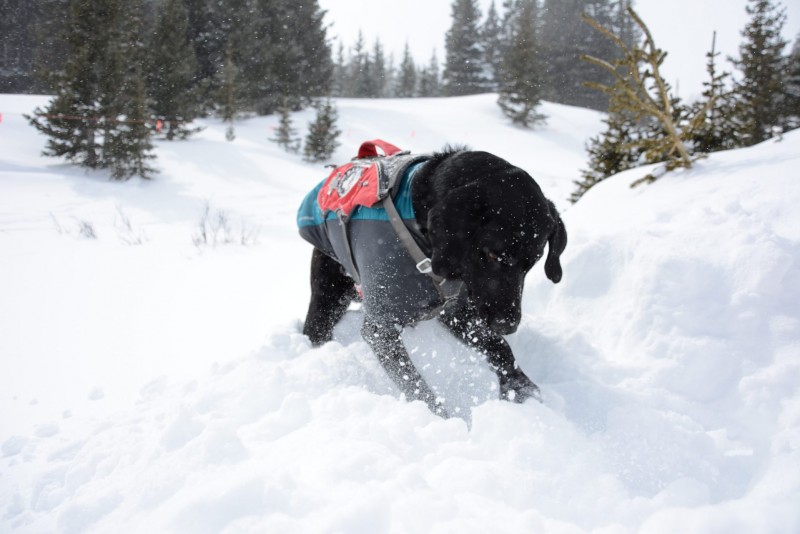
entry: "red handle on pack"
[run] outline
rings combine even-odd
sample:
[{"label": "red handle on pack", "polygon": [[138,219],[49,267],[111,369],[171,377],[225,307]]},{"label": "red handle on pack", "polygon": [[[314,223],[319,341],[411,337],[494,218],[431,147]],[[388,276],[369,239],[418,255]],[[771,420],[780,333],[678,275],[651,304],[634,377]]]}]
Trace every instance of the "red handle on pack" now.
[{"label": "red handle on pack", "polygon": [[381,156],[390,156],[403,151],[395,145],[379,139],[372,140],[363,142],[360,147],[358,153],[357,158],[363,158]]}]

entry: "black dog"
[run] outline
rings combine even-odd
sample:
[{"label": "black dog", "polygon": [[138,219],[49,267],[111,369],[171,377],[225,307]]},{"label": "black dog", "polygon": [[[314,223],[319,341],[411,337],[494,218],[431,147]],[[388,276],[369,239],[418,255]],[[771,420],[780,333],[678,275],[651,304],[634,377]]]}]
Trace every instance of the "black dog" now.
[{"label": "black dog", "polygon": [[[521,300],[525,275],[548,250],[544,273],[557,284],[563,276],[559,258],[567,243],[566,229],[553,203],[546,199],[537,183],[524,171],[487,152],[448,149],[419,164],[409,182],[413,219],[403,221],[428,255],[433,273],[456,285],[458,296],[443,303],[438,293],[430,290],[434,283],[427,275],[404,267],[415,265],[398,240],[370,234],[374,221],[366,221],[361,228],[353,220],[347,231],[352,245],[351,264],[337,257],[326,247],[315,246],[311,264],[311,300],[303,331],[315,346],[331,340],[333,329],[357,294],[343,265],[357,266],[364,291],[364,317],[362,335],[396,385],[409,399],[425,401],[434,413],[448,414],[412,363],[401,341],[402,328],[419,320],[434,311],[439,321],[460,339],[484,354],[499,380],[501,398],[520,402],[539,395],[538,387],[522,372],[502,335],[515,332],[521,319]],[[391,248],[376,252],[380,244]]]}]

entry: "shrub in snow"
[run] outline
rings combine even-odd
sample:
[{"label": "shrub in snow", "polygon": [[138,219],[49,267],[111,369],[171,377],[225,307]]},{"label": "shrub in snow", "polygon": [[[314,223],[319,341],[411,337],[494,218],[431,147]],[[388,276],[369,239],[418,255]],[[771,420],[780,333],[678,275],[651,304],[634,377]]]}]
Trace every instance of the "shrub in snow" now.
[{"label": "shrub in snow", "polygon": [[196,230],[192,237],[193,244],[198,247],[207,246],[215,246],[223,244],[239,244],[245,246],[253,245],[257,243],[260,230],[257,226],[253,226],[242,217],[238,224],[233,222],[229,214],[222,210],[214,209],[207,203]]}]

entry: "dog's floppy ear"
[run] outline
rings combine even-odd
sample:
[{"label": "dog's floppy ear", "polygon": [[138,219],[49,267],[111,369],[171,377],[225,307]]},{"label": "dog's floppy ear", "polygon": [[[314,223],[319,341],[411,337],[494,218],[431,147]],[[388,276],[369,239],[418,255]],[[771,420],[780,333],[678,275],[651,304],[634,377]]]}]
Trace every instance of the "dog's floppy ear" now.
[{"label": "dog's floppy ear", "polygon": [[560,256],[564,250],[567,244],[567,233],[564,224],[553,203],[548,200],[551,215],[555,220],[555,225],[548,238],[548,254],[545,263],[545,272],[547,277],[554,283],[558,283],[562,277],[562,268],[560,262]]},{"label": "dog's floppy ear", "polygon": [[441,276],[457,278],[463,273],[463,264],[471,247],[474,235],[480,224],[482,215],[485,210],[485,205],[477,185],[473,183],[454,190],[446,194],[443,199],[432,207],[428,216],[427,227],[432,250],[431,258],[433,272]]}]

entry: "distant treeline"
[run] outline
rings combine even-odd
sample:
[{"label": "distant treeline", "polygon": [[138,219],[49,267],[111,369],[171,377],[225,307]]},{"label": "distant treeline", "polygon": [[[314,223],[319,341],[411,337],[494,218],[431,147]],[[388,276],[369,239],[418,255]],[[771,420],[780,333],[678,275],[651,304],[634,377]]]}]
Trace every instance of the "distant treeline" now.
[{"label": "distant treeline", "polygon": [[[432,51],[430,59],[418,65],[408,49],[387,52],[380,40],[367,44],[361,35],[355,43],[331,43],[317,0],[129,0],[124,10],[142,20],[130,61],[142,61],[149,95],[159,91],[157,86],[164,85],[164,70],[179,69],[193,90],[191,99],[200,114],[219,107],[228,68],[236,68],[235,89],[237,107],[264,115],[287,103],[293,110],[307,105],[313,96],[390,97],[447,96],[499,91],[504,80],[516,74],[504,71],[503,60],[513,46],[515,13],[526,3],[531,4],[537,52],[536,67],[541,97],[550,101],[606,110],[608,98],[583,86],[584,81],[608,82],[606,72],[578,60],[585,53],[611,60],[616,52],[613,45],[588,29],[579,18],[585,12],[631,42],[638,37],[623,13],[630,0],[505,0],[498,6],[493,2],[486,13],[481,13],[475,0],[457,0],[452,3],[453,15],[443,58]],[[112,13],[123,0],[3,0],[3,15],[0,19],[0,91],[12,93],[52,93],[56,84],[53,74],[63,70],[70,52],[67,35],[71,32],[70,11],[81,3],[97,14]],[[86,29],[96,37],[113,24],[99,16],[100,27]]]},{"label": "distant treeline", "polygon": [[[446,37],[446,52],[441,66],[435,50],[427,62],[418,65],[411,56],[407,46],[400,57],[387,52],[379,38],[368,45],[361,34],[350,49],[339,43],[334,60],[334,95],[358,97],[408,97],[455,96],[499,91],[511,81],[535,79],[542,98],[550,101],[602,110],[607,109],[608,101],[606,96],[584,86],[584,82],[611,82],[609,75],[596,67],[579,60],[582,54],[590,54],[611,61],[620,55],[613,43],[594,32],[580,18],[585,13],[612,30],[629,45],[639,38],[638,29],[624,13],[631,0],[505,0],[499,6],[493,1],[485,13],[481,12],[476,0],[454,0],[452,4],[451,26]],[[522,45],[527,47],[531,57],[515,62],[510,58]],[[521,33],[532,42],[520,42]],[[521,18],[529,27],[520,29]]]},{"label": "distant treeline", "polygon": [[[58,86],[69,59],[81,50],[75,42],[104,42],[109,50],[119,45],[126,47],[126,60],[121,69],[141,64],[149,98],[158,98],[158,93],[178,94],[184,104],[192,103],[200,114],[221,105],[224,84],[234,82],[237,106],[261,114],[271,113],[285,103],[296,109],[307,106],[313,97],[330,94],[333,69],[330,46],[323,20],[323,14],[316,0],[96,0],[2,0],[3,6],[0,22],[0,91],[16,93],[52,93]],[[88,13],[95,25],[88,25],[76,36],[76,12]],[[137,32],[117,31],[117,25],[136,27]],[[231,68],[236,70],[235,79],[229,76]]]},{"label": "distant treeline", "polygon": [[734,78],[719,65],[714,47],[708,54],[708,77],[701,100],[683,103],[658,72],[666,52],[657,48],[629,0],[504,0],[482,13],[477,0],[451,0],[451,22],[441,63],[434,50],[428,62],[417,66],[406,45],[399,59],[385,51],[380,39],[368,45],[361,34],[354,44],[331,43],[318,0],[0,0],[0,92],[54,94],[47,108],[35,110],[29,121],[49,137],[45,153],[89,167],[111,169],[114,179],[151,175],[152,136],[178,140],[192,134],[194,118],[212,115],[228,121],[228,139],[235,139],[233,123],[244,114],[281,114],[281,127],[274,140],[289,150],[299,151],[300,143],[289,113],[314,105],[318,113],[302,152],[309,161],[325,160],[334,150],[339,133],[332,96],[368,98],[454,96],[496,92],[501,111],[516,124],[528,128],[547,119],[538,109],[542,100],[608,111],[607,131],[589,141],[590,166],[575,197],[605,177],[639,164],[666,161],[673,166],[690,166],[697,154],[754,144],[800,124],[800,49],[797,42],[789,54],[781,34],[786,15],[780,0],[747,0],[750,21],[743,31],[739,57],[730,61],[740,74]]}]

